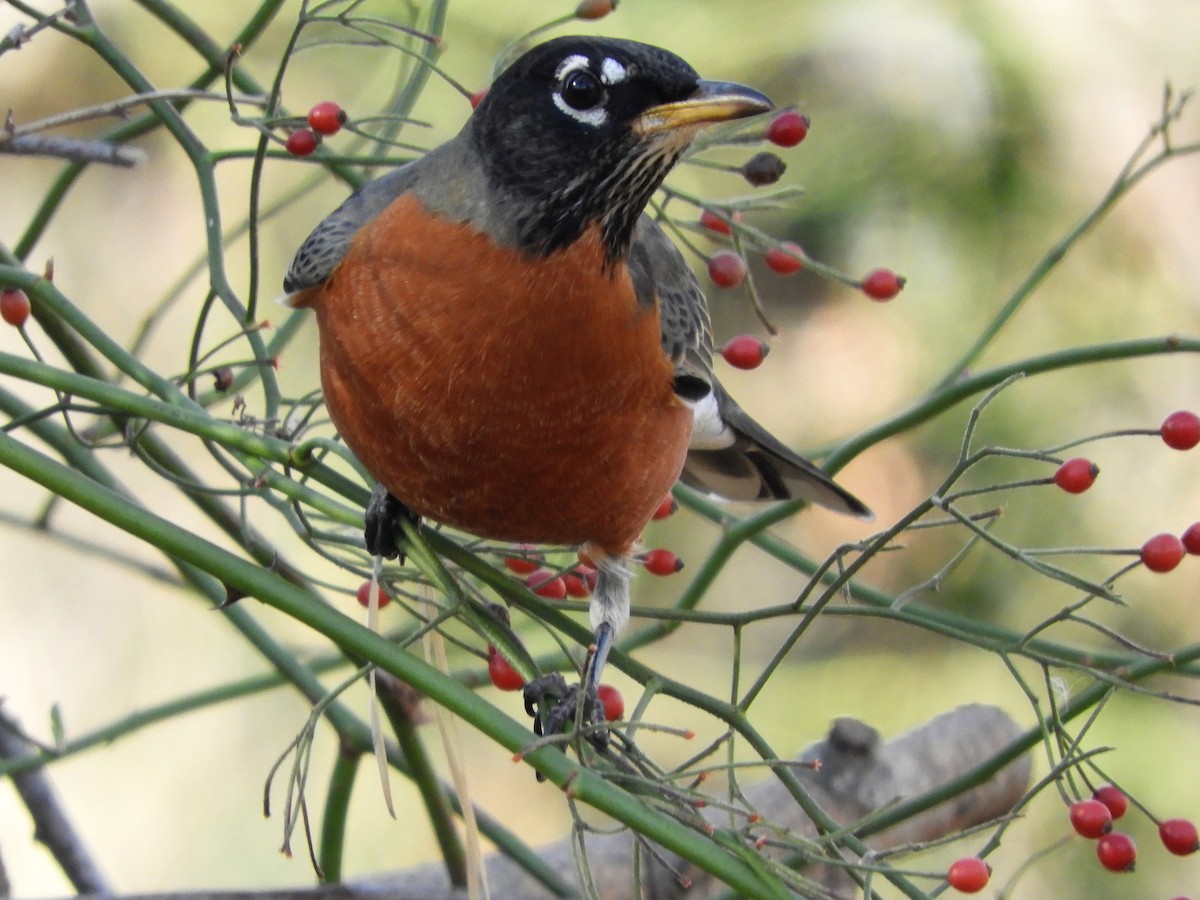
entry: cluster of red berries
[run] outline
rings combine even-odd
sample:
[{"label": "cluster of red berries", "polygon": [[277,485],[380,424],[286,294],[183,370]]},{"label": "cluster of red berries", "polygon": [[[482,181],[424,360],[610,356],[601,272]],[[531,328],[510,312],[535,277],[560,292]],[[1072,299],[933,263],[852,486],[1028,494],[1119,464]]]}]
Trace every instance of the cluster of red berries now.
[{"label": "cluster of red berries", "polygon": [[568,596],[579,598],[588,597],[595,588],[596,580],[596,569],[581,563],[571,570],[560,574],[539,565],[531,560],[518,557],[505,558],[505,565],[514,573],[524,575],[524,583],[533,593],[546,599],[563,600]]},{"label": "cluster of red berries", "polygon": [[[1074,830],[1084,838],[1097,841],[1096,851],[1099,862],[1104,868],[1116,872],[1133,871],[1136,862],[1137,848],[1131,837],[1123,832],[1113,830],[1113,822],[1125,815],[1129,806],[1128,798],[1121,790],[1112,785],[1103,785],[1095,790],[1091,799],[1077,801],[1069,806],[1069,819]],[[1194,823],[1189,820],[1176,818],[1158,822],[1160,841],[1171,854],[1182,856],[1190,855],[1200,849],[1200,836]]]},{"label": "cluster of red berries", "polygon": [[[722,250],[712,256],[709,261],[710,277],[721,287],[736,287],[744,280],[746,267],[744,258],[731,250]],[[784,242],[767,250],[764,256],[765,264],[774,272],[782,276],[794,274],[804,267],[805,256],[801,247],[791,242]],[[726,214],[719,214],[713,210],[703,209],[699,221],[700,226],[715,234],[727,236],[732,235],[732,226],[742,220],[740,211],[734,210]]]},{"label": "cluster of red berries", "polygon": [[[591,595],[595,588],[597,575],[596,568],[582,561],[569,570],[559,573],[540,565],[535,561],[526,557],[505,557],[504,564],[509,570],[524,577],[524,584],[534,593],[547,599],[562,600],[569,596],[577,598],[585,598]],[[656,548],[643,552],[637,557],[647,571],[655,575],[664,576],[677,573],[684,568],[684,562],[671,550],[664,548]]]},{"label": "cluster of red berries", "polygon": [[[1169,533],[1156,534],[1143,544],[1139,554],[1143,565],[1152,572],[1166,573],[1176,568],[1187,554],[1200,555],[1200,521],[1189,526],[1180,537]],[[1159,435],[1165,444],[1173,449],[1185,451],[1200,445],[1200,415],[1181,409],[1168,415],[1158,430],[1146,433]],[[1073,494],[1085,492],[1094,484],[1100,470],[1090,459],[1077,457],[1064,461],[1054,473],[1052,480],[1060,489]]]},{"label": "cluster of red berries", "polygon": [[1191,524],[1181,537],[1168,533],[1157,534],[1147,540],[1140,549],[1140,559],[1145,567],[1154,573],[1165,573],[1175,569],[1187,553],[1200,554],[1200,522]]},{"label": "cluster of red berries", "polygon": [[[744,283],[748,269],[746,259],[736,251],[726,248],[717,251],[707,259],[707,268],[710,279],[719,287],[730,289],[737,288]],[[878,268],[868,273],[857,285],[868,298],[882,302],[892,299],[898,295],[905,285],[905,279],[889,269]],[[784,242],[767,250],[764,256],[765,263],[772,271],[781,276],[793,275],[804,267],[806,257],[801,247],[791,242]],[[724,219],[708,209],[701,213],[700,225],[717,234],[731,234],[731,223],[739,222],[740,216],[734,212]]]},{"label": "cluster of red berries", "polygon": [[314,152],[320,144],[322,137],[337,133],[348,120],[347,114],[336,102],[324,101],[312,106],[306,117],[307,127],[295,129],[288,136],[285,143],[286,151],[295,156],[305,157]]},{"label": "cluster of red berries", "polygon": [[[534,593],[547,599],[562,600],[568,596],[576,598],[587,598],[596,588],[597,571],[589,560],[583,559],[569,570],[558,572],[546,567],[539,561],[536,549],[529,544],[521,548],[525,555],[504,557],[503,563],[513,573],[524,577],[524,584]],[[673,574],[683,569],[684,563],[674,552],[664,548],[655,548],[640,554],[637,558],[650,573],[661,576]],[[679,508],[673,495],[666,494],[652,516],[652,520],[661,520],[670,516]]]},{"label": "cluster of red berries", "polygon": [[[718,287],[737,288],[745,281],[747,270],[746,258],[733,250],[721,249],[707,260],[708,275]],[[804,140],[811,124],[809,118],[793,110],[784,110],[769,123],[764,135],[768,141],[782,147],[794,147]],[[883,302],[895,298],[904,286],[906,280],[889,269],[881,268],[870,271],[856,285],[869,298]],[[807,258],[802,248],[792,242],[783,242],[765,251],[765,265],[780,276],[792,275],[804,268]],[[785,165],[773,154],[759,154],[741,168],[742,174],[754,185],[774,183],[782,175]],[[733,226],[742,218],[736,209],[721,213],[704,208],[699,219],[700,226],[718,235],[731,235]]]},{"label": "cluster of red berries", "polygon": [[[1190,450],[1200,444],[1200,417],[1191,411],[1181,410],[1172,413],[1166,417],[1158,430],[1144,433],[1159,435],[1167,446],[1180,451]],[[1091,487],[1099,473],[1099,469],[1092,461],[1082,457],[1077,457],[1068,460],[1061,464],[1053,476],[1054,483],[1063,490],[1072,493],[1082,493]],[[1188,552],[1200,552],[1190,548]]]},{"label": "cluster of red berries", "polygon": [[[1162,573],[1171,571],[1180,563],[1186,554],[1200,555],[1200,521],[1188,527],[1181,536],[1165,533],[1152,536],[1142,547],[1140,553],[1141,559],[1146,568],[1154,572]],[[1181,410],[1172,413],[1165,418],[1157,432],[1165,444],[1172,449],[1183,451],[1194,449],[1200,442],[1200,417],[1191,411]]]},{"label": "cluster of red berries", "polygon": [[1100,864],[1108,870],[1118,872],[1132,871],[1135,865],[1137,852],[1135,843],[1126,833],[1113,830],[1113,821],[1122,817],[1128,810],[1128,798],[1118,789],[1111,785],[1103,785],[1095,790],[1091,799],[1078,801],[1069,807],[1069,819],[1074,830],[1084,838],[1097,841],[1096,852]]},{"label": "cluster of red berries", "polygon": [[[524,584],[536,594],[548,599],[563,600],[567,597],[584,598],[590,596],[596,587],[597,571],[589,560],[583,559],[568,571],[557,572],[544,566],[536,549],[531,544],[520,547],[523,555],[510,555],[503,558],[504,566],[515,574],[523,577]],[[510,691],[521,689],[526,682],[494,645],[489,644],[487,651],[489,677],[494,685],[501,690]],[[664,548],[657,548],[645,552],[638,557],[647,571],[657,575],[667,575],[680,571],[684,564],[676,554]],[[609,685],[598,686],[599,698],[603,705],[607,722],[619,719],[624,715],[624,700],[619,690]],[[679,506],[671,494],[666,494],[652,516],[653,520],[665,519],[676,512]]]}]

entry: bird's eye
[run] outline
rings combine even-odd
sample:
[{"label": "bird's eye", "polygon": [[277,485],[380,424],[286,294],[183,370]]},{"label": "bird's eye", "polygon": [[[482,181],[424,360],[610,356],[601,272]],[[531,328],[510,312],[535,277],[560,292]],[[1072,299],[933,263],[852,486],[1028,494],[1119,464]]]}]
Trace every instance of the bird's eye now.
[{"label": "bird's eye", "polygon": [[567,105],[576,110],[582,111],[591,109],[599,105],[604,99],[605,91],[599,79],[589,71],[580,70],[572,73],[564,80],[560,93]]}]

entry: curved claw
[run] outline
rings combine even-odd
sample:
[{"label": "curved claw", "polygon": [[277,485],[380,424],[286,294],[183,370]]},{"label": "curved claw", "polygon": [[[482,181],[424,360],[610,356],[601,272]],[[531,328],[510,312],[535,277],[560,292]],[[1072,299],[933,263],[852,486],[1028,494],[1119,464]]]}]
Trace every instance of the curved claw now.
[{"label": "curved claw", "polygon": [[534,719],[534,731],[540,736],[544,733],[542,729],[543,721],[539,707],[544,704],[550,709],[557,708],[571,691],[561,673],[554,672],[543,675],[528,682],[523,689],[523,696],[526,713]]},{"label": "curved claw", "polygon": [[[528,683],[524,690],[526,712],[534,718],[534,734],[541,735],[565,734],[575,721],[581,697],[583,704],[583,725],[588,726],[600,725],[605,722],[603,703],[599,699],[595,683],[588,681],[570,686],[560,673],[550,673]],[[588,733],[587,739],[597,750],[602,751],[607,747],[610,741],[608,730],[604,728],[597,728]]]}]

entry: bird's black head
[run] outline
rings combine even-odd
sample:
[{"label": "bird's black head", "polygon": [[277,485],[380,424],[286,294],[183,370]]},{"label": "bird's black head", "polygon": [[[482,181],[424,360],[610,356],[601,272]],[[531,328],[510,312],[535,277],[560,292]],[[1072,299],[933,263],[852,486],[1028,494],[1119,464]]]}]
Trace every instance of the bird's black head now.
[{"label": "bird's black head", "polygon": [[764,95],[740,85],[703,81],[687,62],[663,49],[636,42],[604,38],[564,37],[539,45],[522,56],[498,77],[474,115],[471,134],[492,188],[507,201],[505,213],[515,227],[515,242],[528,253],[545,256],[569,244],[594,222],[601,227],[610,263],[623,258],[628,251],[634,226],[647,201],[699,130],[710,124],[769,111],[773,105]]}]

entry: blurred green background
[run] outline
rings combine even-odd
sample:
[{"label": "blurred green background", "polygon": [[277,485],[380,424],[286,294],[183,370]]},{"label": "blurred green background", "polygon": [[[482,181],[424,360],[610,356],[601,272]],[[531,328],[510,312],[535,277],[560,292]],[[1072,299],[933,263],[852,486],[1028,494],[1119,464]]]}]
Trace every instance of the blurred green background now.
[{"label": "blurred green background", "polygon": [[[744,81],[804,110],[814,121],[806,143],[785,153],[787,182],[807,189],[793,210],[749,219],[853,275],[886,264],[910,279],[900,299],[882,306],[806,273],[785,281],[755,270],[781,334],[762,370],[721,375],[745,407],[793,447],[824,448],[907,405],[943,373],[1040,256],[1098,200],[1158,114],[1164,80],[1183,89],[1200,82],[1200,6],[1190,0],[745,1],[624,0],[617,14],[578,30],[646,40],[679,52],[707,77]],[[285,689],[176,720],[55,766],[51,772],[85,837],[121,891],[306,884],[308,862],[279,856],[280,821],[259,815],[264,775],[308,714],[298,696]],[[0,595],[0,696],[34,733],[46,735],[49,707],[59,703],[69,734],[263,666],[216,614],[178,592],[105,559],[5,527]],[[1169,164],[1135,192],[1063,262],[985,356],[984,366],[1085,342],[1200,331],[1200,167],[1194,157]],[[1030,705],[996,657],[912,629],[839,616],[819,624],[754,708],[755,722],[782,753],[821,738],[833,716],[858,715],[890,737],[964,701],[995,702],[1028,726]],[[150,162],[128,172],[93,168],[74,190],[29,263],[55,258],[57,284],[95,319],[124,341],[200,253],[204,228],[192,170],[178,147],[161,134],[143,142]],[[1043,488],[1005,496],[1004,538],[1023,545],[1138,547],[1151,533],[1181,530],[1200,516],[1200,454],[1175,454],[1154,438],[1127,438],[1087,448],[1104,473],[1082,498]],[[1200,363],[1188,357],[1159,357],[1037,377],[1012,387],[987,411],[982,441],[1034,448],[1117,427],[1155,427],[1171,409],[1200,407]],[[1199,719],[1193,707],[1125,695],[1110,703],[1091,733],[1090,744],[1115,746],[1104,766],[1159,817],[1200,816]],[[1167,858],[1144,816],[1128,825],[1143,852],[1135,875],[1103,873],[1086,842],[1072,839],[1031,867],[1007,897],[1174,897],[1200,884],[1200,862]],[[50,32],[0,59],[0,105],[21,122],[125,95],[127,89],[76,45]],[[869,450],[839,476],[889,524],[930,493],[955,459],[967,406]],[[1076,596],[993,553],[976,549],[930,602],[1018,628],[1033,626]],[[354,116],[371,115],[395,85],[397,54],[325,45],[296,56],[283,95],[293,111],[335,98]],[[1191,559],[1166,577],[1137,572],[1120,582],[1131,603],[1096,616],[1135,641],[1165,650],[1200,638],[1200,566]],[[440,65],[471,90],[488,83],[493,58],[510,41],[573,3],[455,1]],[[476,800],[491,811],[522,810],[518,831],[533,843],[559,839],[570,825],[558,791],[510,762],[506,752],[467,731],[463,751]],[[429,831],[411,815],[392,823],[365,771],[354,799],[349,874],[407,866],[436,854]],[[160,87],[185,85],[200,70],[192,54],[131,2],[95,2],[100,21]],[[32,839],[25,814],[8,786],[0,789],[0,852],[18,897],[57,895],[70,890]],[[719,696],[728,688],[729,632],[692,626],[644,653],[646,660]],[[329,179],[262,228],[262,295],[275,296],[292,251],[346,189]],[[707,608],[743,608],[793,599],[802,580],[748,548],[722,574]],[[0,156],[0,242],[13,246],[61,165],[51,161]],[[997,886],[1069,831],[1061,801],[1047,790],[992,858]],[[962,535],[925,532],[873,563],[867,580],[895,592],[928,578],[962,545]],[[165,372],[179,371],[204,279],[189,283],[171,320],[154,334],[146,358]],[[780,529],[815,558],[872,528],[815,509]],[[464,98],[435,77],[416,112],[433,125],[405,135],[429,146],[453,134],[470,111]],[[687,513],[654,527],[646,539],[698,562],[718,532]],[[212,147],[249,147],[255,138],[218,103],[193,106],[186,118]],[[239,65],[268,84],[299,7],[289,7]],[[315,386],[316,330],[310,324],[280,364],[284,387],[297,394]],[[234,35],[250,5],[214,2],[187,9],[218,42]],[[713,289],[711,300],[719,337],[756,327],[745,297]],[[111,461],[133,483],[163,498],[157,512],[191,524],[192,508],[117,453]],[[244,217],[249,164],[232,161],[219,170],[227,228]],[[718,199],[749,192],[738,177],[685,167],[673,183]],[[28,518],[45,498],[11,473],[0,472],[2,511]],[[280,197],[315,170],[286,160],[267,166],[266,197]],[[326,733],[314,756],[312,807],[317,808],[334,747]],[[115,548],[119,539],[65,508],[55,521]],[[640,578],[635,603],[667,602],[683,585]],[[260,618],[303,649],[319,643],[265,607]],[[716,734],[690,710],[658,704],[655,718]],[[1048,474],[1050,470],[994,464],[975,483]],[[244,290],[248,271],[243,240],[226,257],[233,284]],[[979,844],[966,842],[916,861],[934,870]],[[650,742],[652,753],[679,760],[695,749],[668,738]],[[1200,136],[1200,107],[1184,113],[1179,144]],[[1116,570],[1111,558],[1073,564],[1092,578]],[[293,551],[296,543],[278,519],[256,521]],[[770,654],[772,634],[748,632],[750,654]],[[400,18],[417,4],[377,4],[365,8]],[[0,349],[24,353],[12,330],[0,328]],[[22,18],[0,5],[0,34]],[[1108,645],[1078,628],[1057,637]],[[400,807],[415,803],[405,784],[395,783]],[[1194,685],[1174,683],[1171,690],[1200,701]],[[146,548],[120,548],[139,559],[157,562]]]}]

